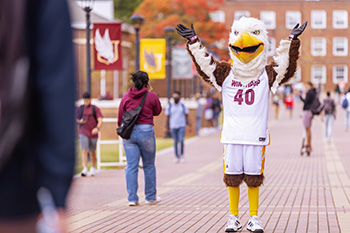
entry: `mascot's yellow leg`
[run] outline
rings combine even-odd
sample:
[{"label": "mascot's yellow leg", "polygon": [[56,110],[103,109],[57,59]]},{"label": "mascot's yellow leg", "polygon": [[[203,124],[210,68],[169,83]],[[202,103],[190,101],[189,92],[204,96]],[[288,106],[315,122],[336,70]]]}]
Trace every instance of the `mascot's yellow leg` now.
[{"label": "mascot's yellow leg", "polygon": [[259,187],[248,187],[248,192],[249,206],[249,210],[250,216],[256,216],[258,212],[259,198]]},{"label": "mascot's yellow leg", "polygon": [[230,214],[233,215],[238,215],[239,210],[238,209],[240,193],[240,189],[238,185],[238,187],[230,187],[230,186],[228,187],[229,193],[229,198]]}]

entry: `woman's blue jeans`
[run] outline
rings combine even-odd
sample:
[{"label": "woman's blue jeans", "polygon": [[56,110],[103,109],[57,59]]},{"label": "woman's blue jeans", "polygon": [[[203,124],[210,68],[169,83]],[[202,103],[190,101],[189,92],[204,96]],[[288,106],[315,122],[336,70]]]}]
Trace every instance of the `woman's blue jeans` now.
[{"label": "woman's blue jeans", "polygon": [[[171,131],[172,136],[174,140],[174,144],[175,154],[177,158],[179,158],[183,155],[184,151],[184,143],[185,131],[185,127],[181,127],[177,128],[172,128]],[[178,143],[180,143],[180,154],[178,151]]]},{"label": "woman's blue jeans", "polygon": [[140,157],[142,158],[145,181],[145,198],[147,201],[151,201],[155,199],[156,195],[156,173],[155,162],[156,146],[155,135],[153,125],[147,124],[139,124],[134,126],[130,139],[123,140],[123,144],[126,156],[127,162],[127,167],[125,168],[127,189],[128,195],[128,202],[135,202],[140,200],[137,194],[138,186],[138,177],[139,163]]}]

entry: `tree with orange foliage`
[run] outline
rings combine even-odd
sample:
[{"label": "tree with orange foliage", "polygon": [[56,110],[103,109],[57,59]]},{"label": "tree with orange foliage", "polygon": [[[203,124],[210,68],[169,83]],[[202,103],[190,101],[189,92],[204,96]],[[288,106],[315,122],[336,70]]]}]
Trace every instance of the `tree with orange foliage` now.
[{"label": "tree with orange foliage", "polygon": [[[137,13],[141,15],[145,18],[145,22],[140,31],[141,37],[148,38],[157,38],[165,36],[164,28],[170,25],[174,27],[180,23],[186,25],[193,23],[196,29],[196,33],[205,41],[205,44],[210,45],[229,36],[224,23],[214,22],[210,18],[209,13],[217,10],[224,0],[147,0],[143,0],[141,4],[137,8],[134,13]],[[175,32],[172,38],[182,43],[183,43],[183,39],[178,36]],[[217,51],[221,55],[228,53],[225,51]]]}]

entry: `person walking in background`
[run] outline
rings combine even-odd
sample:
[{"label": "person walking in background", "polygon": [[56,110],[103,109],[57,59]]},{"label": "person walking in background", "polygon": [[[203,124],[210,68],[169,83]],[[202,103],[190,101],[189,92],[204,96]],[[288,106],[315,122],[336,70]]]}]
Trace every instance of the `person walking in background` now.
[{"label": "person walking in background", "polygon": [[342,81],[338,83],[341,95],[346,94],[346,83],[343,81]]},{"label": "person walking in background", "polygon": [[284,87],[283,94],[283,98],[285,101],[285,99],[289,94],[293,92],[292,87],[293,86],[289,84],[284,86],[282,87]]},{"label": "person walking in background", "polygon": [[96,147],[98,138],[98,134],[102,125],[102,120],[103,116],[100,110],[97,106],[91,104],[91,96],[89,92],[84,92],[82,96],[84,104],[79,107],[76,111],[76,121],[79,126],[79,136],[80,144],[82,152],[82,159],[83,169],[80,176],[85,177],[88,173],[88,166],[87,168],[88,158],[88,152],[90,155],[91,162],[90,175],[93,176],[96,174]]},{"label": "person walking in background", "polygon": [[213,125],[213,118],[214,114],[213,107],[213,99],[211,93],[209,93],[207,94],[206,103],[204,109],[204,116],[206,124],[205,125],[207,130],[210,131],[212,129]]},{"label": "person walking in background", "polygon": [[212,110],[213,108],[213,126],[217,128],[219,125],[219,116],[221,112],[221,102],[220,100],[216,95],[213,99]]},{"label": "person walking in background", "polygon": [[320,119],[325,121],[325,140],[328,142],[330,142],[332,134],[333,124],[333,123],[336,118],[336,105],[335,101],[331,98],[331,95],[329,91],[327,93],[327,98],[323,100],[324,108],[324,117],[323,115],[321,116],[322,118]]},{"label": "person walking in background", "polygon": [[204,106],[200,103],[200,95],[198,92],[195,97],[196,102],[197,106],[196,111],[196,133],[197,137],[199,135],[199,131],[201,127],[201,125],[203,113]]},{"label": "person walking in background", "polygon": [[340,101],[341,91],[340,90],[339,83],[338,83],[335,88],[335,99],[336,103],[339,103]]},{"label": "person walking in background", "polygon": [[122,98],[118,110],[118,126],[121,125],[123,114],[127,111],[135,109],[139,106],[145,94],[147,94],[144,104],[131,134],[130,139],[124,139],[123,142],[127,163],[127,167],[125,169],[129,206],[139,206],[139,198],[137,194],[138,186],[138,175],[140,158],[142,158],[143,168],[145,179],[145,203],[149,205],[156,204],[162,199],[157,196],[156,183],[156,169],[155,165],[156,143],[154,128],[154,116],[157,116],[161,113],[162,109],[158,96],[153,92],[149,82],[149,77],[147,73],[143,71],[138,71],[133,73],[131,79],[134,85]]},{"label": "person walking in background", "polygon": [[343,96],[342,101],[341,100],[342,107],[345,111],[344,123],[345,127],[345,131],[348,131],[350,128],[350,88],[349,88],[347,93]]},{"label": "person walking in background", "polygon": [[[186,125],[192,126],[191,125],[188,119],[189,109],[185,105],[180,102],[181,94],[179,91],[175,91],[172,96],[175,103],[170,103],[165,110],[165,114],[167,117],[166,121],[169,126],[171,134],[174,140],[175,157],[174,162],[175,163],[181,162],[185,162],[184,153],[184,143],[185,131]],[[180,152],[178,146],[180,143]]]},{"label": "person walking in background", "polygon": [[1,18],[0,37],[0,46],[1,50],[0,69],[1,76],[0,83],[0,189],[0,233],[68,232],[66,218],[66,199],[74,173],[75,157],[75,122],[74,118],[75,106],[75,72],[71,25],[67,1],[3,0],[1,4],[0,11]]},{"label": "person walking in background", "polygon": [[277,121],[279,113],[279,94],[277,93],[275,94],[273,94],[272,98],[272,102],[274,110],[274,117]]},{"label": "person walking in background", "polygon": [[307,82],[306,89],[307,93],[305,99],[301,96],[300,91],[298,94],[301,100],[304,104],[303,109],[303,119],[302,117],[304,128],[305,128],[306,138],[306,143],[304,137],[303,140],[301,152],[302,155],[305,151],[308,155],[312,152],[311,140],[311,127],[312,123],[313,115],[311,111],[311,105],[313,101],[317,96],[317,94],[316,90],[311,82]]},{"label": "person walking in background", "polygon": [[285,98],[284,102],[288,112],[289,112],[289,117],[292,118],[293,114],[294,102],[293,93],[291,92],[289,92]]}]

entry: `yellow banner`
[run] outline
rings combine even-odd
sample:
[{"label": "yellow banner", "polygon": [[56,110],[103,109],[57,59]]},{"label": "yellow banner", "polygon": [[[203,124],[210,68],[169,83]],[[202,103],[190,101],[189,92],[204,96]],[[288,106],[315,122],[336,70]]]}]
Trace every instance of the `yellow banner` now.
[{"label": "yellow banner", "polygon": [[141,39],[140,44],[140,70],[142,70],[148,73],[150,79],[165,79],[166,75],[165,63],[166,51],[166,40],[164,39]]}]

